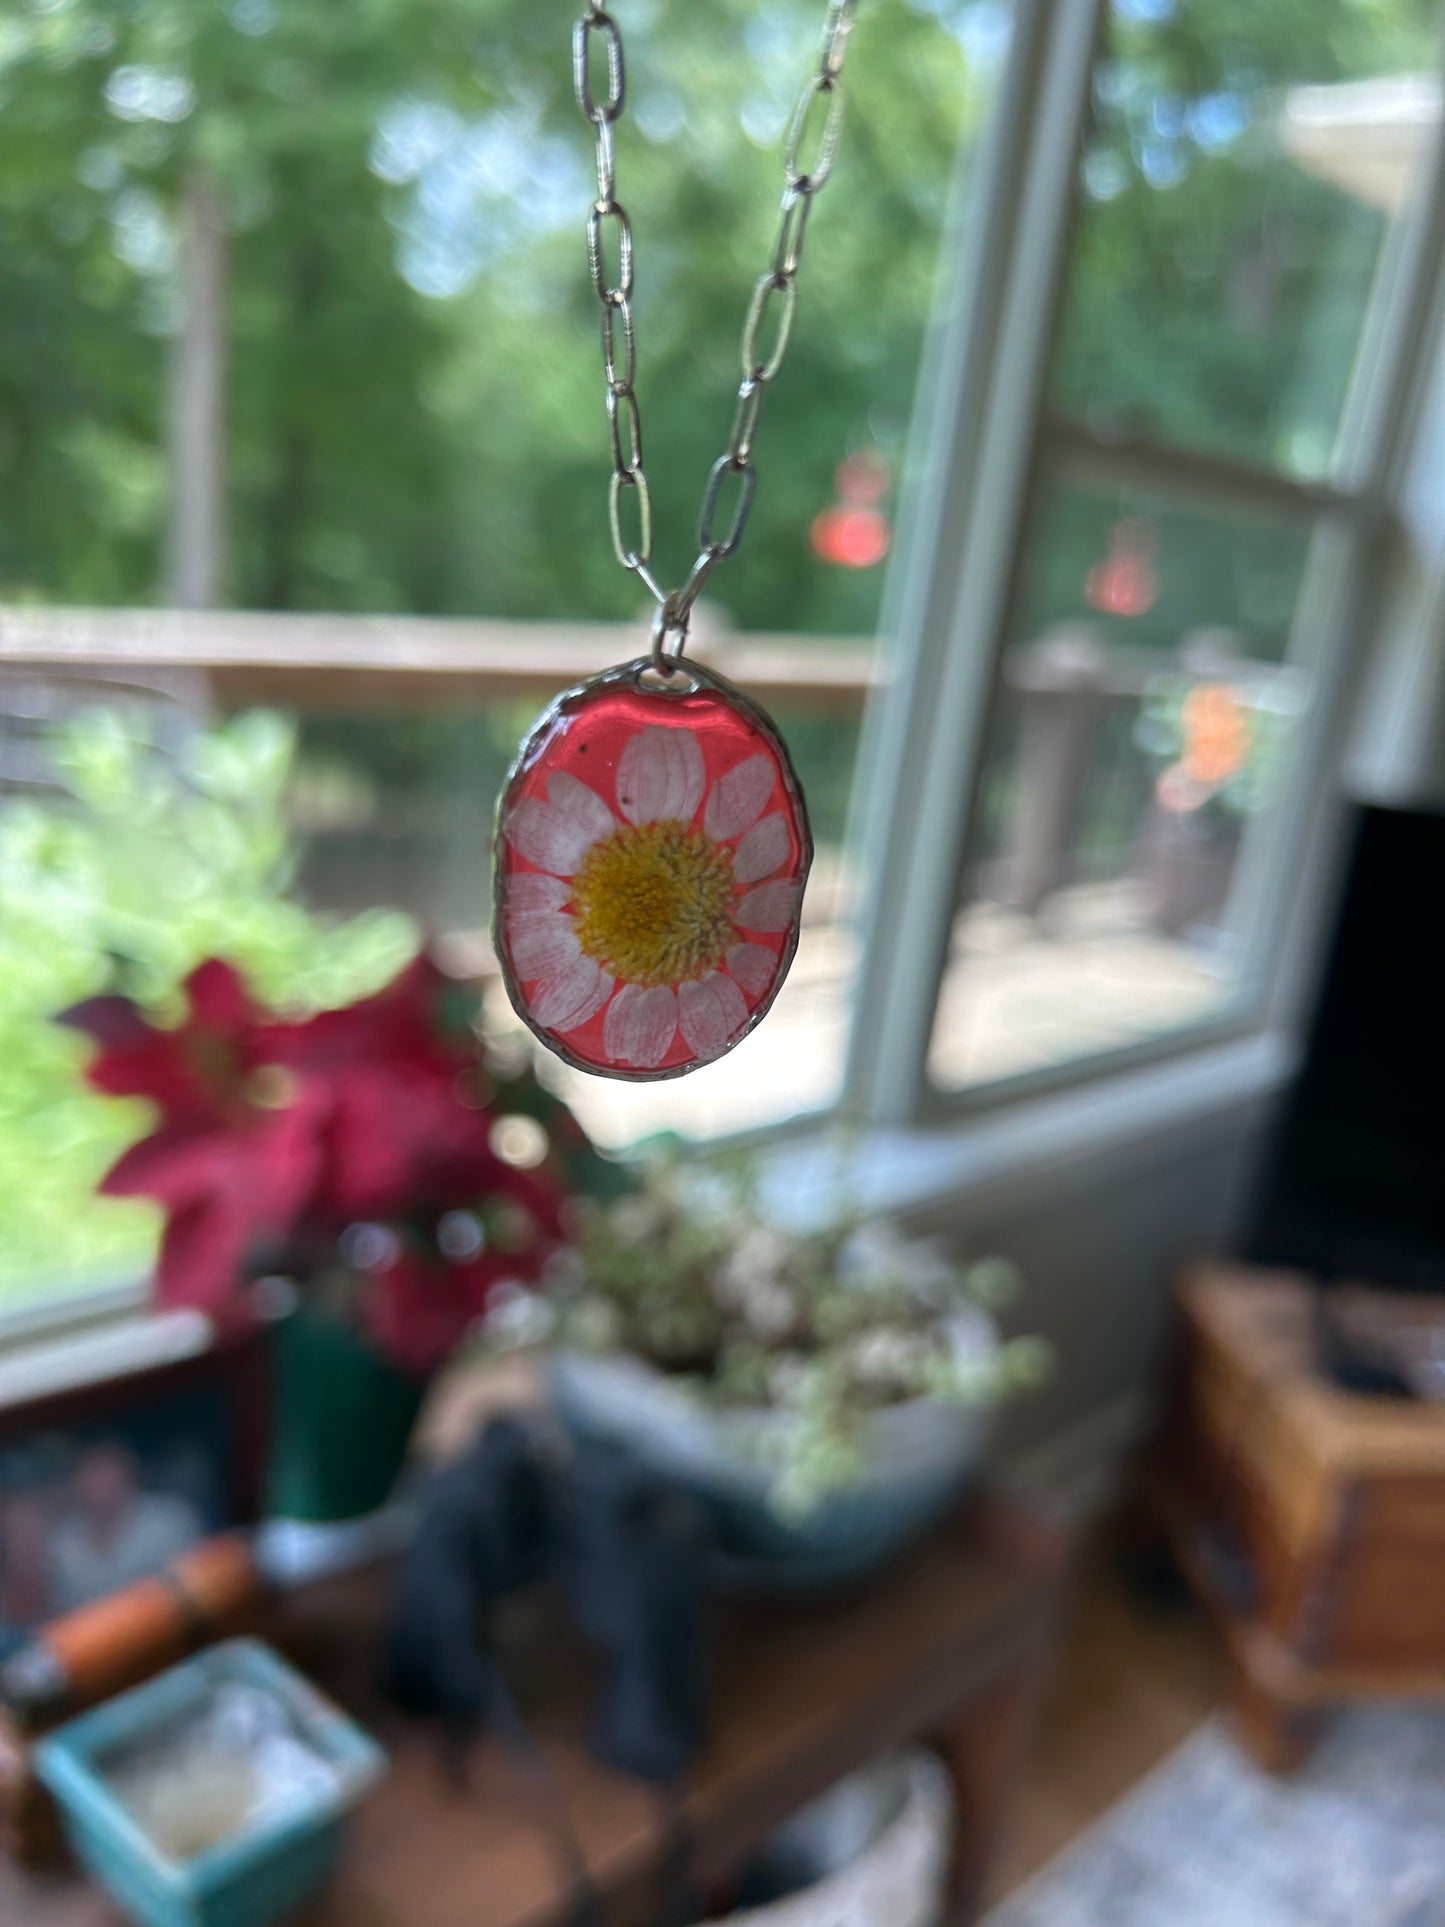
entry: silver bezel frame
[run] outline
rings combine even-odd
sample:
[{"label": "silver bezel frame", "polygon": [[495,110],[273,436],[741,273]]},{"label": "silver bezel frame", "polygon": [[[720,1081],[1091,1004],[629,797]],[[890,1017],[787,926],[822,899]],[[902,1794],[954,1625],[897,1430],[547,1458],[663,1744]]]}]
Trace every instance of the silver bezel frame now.
[{"label": "silver bezel frame", "polygon": [[[662,1082],[687,1075],[719,1062],[749,1036],[770,1010],[792,967],[801,931],[802,907],[815,850],[805,797],[784,740],[768,713],[721,674],[688,658],[665,682],[658,676],[650,656],[645,655],[588,678],[560,693],[539,715],[520,744],[501,788],[495,812],[491,931],[493,948],[512,1007],[530,1032],[554,1055],[577,1071],[626,1083]],[[686,697],[706,688],[734,707],[763,738],[775,755],[801,843],[796,879],[800,890],[797,916],[779,954],[779,968],[770,989],[751,1014],[745,1026],[716,1057],[654,1070],[604,1067],[582,1059],[533,1020],[513,968],[501,925],[506,874],[498,857],[503,845],[503,824],[516,784],[535,761],[537,750],[564,710],[602,691],[624,685],[663,699]]]}]

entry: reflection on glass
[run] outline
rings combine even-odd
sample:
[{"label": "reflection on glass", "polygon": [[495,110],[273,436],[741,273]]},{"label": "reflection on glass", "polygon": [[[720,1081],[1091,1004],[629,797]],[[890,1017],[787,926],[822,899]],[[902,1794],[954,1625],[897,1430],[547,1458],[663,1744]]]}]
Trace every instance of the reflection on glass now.
[{"label": "reflection on glass", "polygon": [[1257,7],[1223,7],[1214,0],[1116,0],[1095,75],[1094,126],[1081,171],[1082,201],[1054,382],[1055,404],[1095,426],[1261,462],[1306,477],[1329,473],[1369,295],[1388,229],[1407,209],[1440,112],[1437,11],[1423,0],[1275,0]]},{"label": "reflection on glass", "polygon": [[1190,1025],[1223,1006],[1237,987],[1244,957],[1236,907],[1243,849],[1271,810],[1309,692],[1306,671],[1286,659],[1288,630],[1311,539],[1308,526],[1175,502],[1160,492],[1054,482],[1043,485],[1034,505],[1022,566],[1020,594],[984,767],[977,835],[966,867],[931,1046],[931,1077],[945,1088],[970,1085],[1062,1063]]}]

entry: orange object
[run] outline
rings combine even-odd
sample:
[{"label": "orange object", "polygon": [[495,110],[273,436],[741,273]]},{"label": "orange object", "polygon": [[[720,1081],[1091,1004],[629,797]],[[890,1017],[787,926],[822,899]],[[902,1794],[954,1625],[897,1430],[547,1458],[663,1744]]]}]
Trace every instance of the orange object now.
[{"label": "orange object", "polygon": [[1224,683],[1202,683],[1193,688],[1183,700],[1181,711],[1183,742],[1180,761],[1185,773],[1197,783],[1215,789],[1235,776],[1245,765],[1251,745],[1251,731],[1247,710],[1232,689]]}]

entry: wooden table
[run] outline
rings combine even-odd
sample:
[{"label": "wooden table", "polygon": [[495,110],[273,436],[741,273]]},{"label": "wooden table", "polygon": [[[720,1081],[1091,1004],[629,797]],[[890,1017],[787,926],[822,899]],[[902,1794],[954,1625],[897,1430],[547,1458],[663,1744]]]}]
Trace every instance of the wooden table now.
[{"label": "wooden table", "polygon": [[[1179,1282],[1182,1340],[1178,1380],[1166,1430],[1146,1472],[1146,1495],[1197,1592],[1218,1618],[1234,1668],[1233,1710],[1240,1734],[1263,1765],[1281,1771],[1299,1764],[1319,1733],[1322,1713],[1350,1701],[1383,1697],[1445,1697],[1445,1624],[1439,1604],[1445,1581],[1445,1409],[1437,1404],[1354,1394],[1329,1382],[1318,1360],[1319,1290],[1303,1275],[1200,1261]],[[1445,1304],[1335,1287],[1335,1317],[1375,1329],[1441,1320]]]},{"label": "wooden table", "polygon": [[[921,1737],[937,1745],[955,1778],[960,1804],[948,1919],[970,1921],[1027,1739],[1066,1564],[1060,1538],[1020,1511],[991,1503],[973,1508],[881,1581],[829,1603],[730,1608],[722,1633],[713,1739],[681,1793],[694,1880],[705,1884],[726,1873],[787,1815],[884,1750]],[[366,1720],[391,1753],[393,1771],[354,1825],[337,1878],[305,1920],[306,1927],[560,1927],[572,1897],[543,1805],[561,1800],[611,1922],[645,1922],[660,1904],[673,1834],[656,1793],[595,1763],[582,1745],[586,1712],[571,1651],[548,1642],[548,1672],[530,1721],[547,1758],[550,1793],[494,1739],[478,1743],[463,1786],[443,1773],[432,1736],[380,1707],[371,1686],[383,1589],[353,1577],[288,1604],[284,1641]],[[0,1867],[0,1920],[25,1927],[114,1927],[118,1917],[103,1897],[72,1877],[42,1882]]]}]

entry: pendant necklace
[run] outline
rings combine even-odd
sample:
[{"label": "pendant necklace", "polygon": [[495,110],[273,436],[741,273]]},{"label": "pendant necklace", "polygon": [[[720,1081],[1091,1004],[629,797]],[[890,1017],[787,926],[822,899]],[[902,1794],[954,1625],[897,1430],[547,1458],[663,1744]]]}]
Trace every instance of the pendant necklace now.
[{"label": "pendant necklace", "polygon": [[[762,402],[784,359],[796,309],[798,273],[812,201],[831,173],[843,121],[842,66],[858,0],[828,0],[820,59],[793,114],[784,149],[784,193],[771,266],[756,280],[742,329],[740,382],[728,446],[709,471],[700,514],[697,557],[682,588],[664,592],[651,568],[652,515],[635,381],[632,228],[616,193],[614,130],[625,100],[625,66],[621,33],[612,14],[593,4],[573,26],[573,77],[578,104],[595,133],[598,193],[587,218],[587,261],[600,308],[606,411],[612,462],[607,504],[614,551],[656,599],[650,651],[565,691],[544,711],[523,741],[502,790],[494,863],[493,934],[503,977],[517,1013],[541,1041],[571,1066],[632,1082],[675,1077],[718,1059],[750,1032],[770,1008],[794,956],[812,843],[803,795],[781,735],[763,711],[724,677],[683,656],[693,607],[714,568],[738,549],[756,490],[753,448]],[[593,54],[606,72],[605,96],[593,92]],[[613,281],[603,242],[617,254]]]}]

